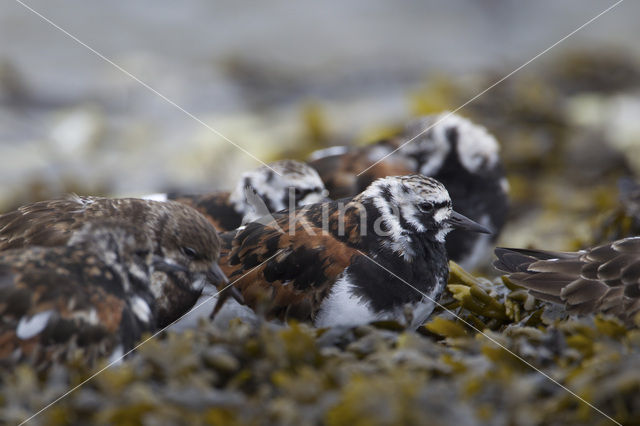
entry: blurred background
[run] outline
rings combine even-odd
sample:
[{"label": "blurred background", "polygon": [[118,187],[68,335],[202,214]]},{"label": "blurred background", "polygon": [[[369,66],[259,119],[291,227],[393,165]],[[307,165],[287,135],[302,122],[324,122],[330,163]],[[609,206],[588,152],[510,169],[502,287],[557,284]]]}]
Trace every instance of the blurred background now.
[{"label": "blurred background", "polygon": [[[412,116],[454,109],[612,5],[614,1],[578,0],[523,2],[514,0],[395,2],[374,0],[307,2],[274,1],[249,4],[227,1],[188,0],[178,3],[161,0],[113,4],[91,0],[28,0],[30,7],[265,162],[288,156],[303,159],[314,149],[335,144],[365,143],[393,131]],[[129,196],[169,190],[206,191],[229,188],[243,171],[260,165],[228,142],[16,1],[0,4],[0,212],[25,202],[71,193]],[[610,229],[621,203],[617,187],[619,177],[635,177],[640,171],[640,78],[638,30],[640,3],[627,0],[458,112],[487,127],[499,139],[513,192],[512,218],[500,243],[569,249],[622,232]]]}]

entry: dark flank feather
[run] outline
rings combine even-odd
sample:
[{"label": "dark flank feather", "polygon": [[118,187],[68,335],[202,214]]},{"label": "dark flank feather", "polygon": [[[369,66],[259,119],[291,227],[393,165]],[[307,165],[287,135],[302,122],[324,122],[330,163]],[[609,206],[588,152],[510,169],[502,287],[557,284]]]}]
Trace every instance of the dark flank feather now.
[{"label": "dark flank feather", "polygon": [[604,312],[613,314],[630,323],[634,320],[635,315],[640,311],[640,237],[632,237],[573,253],[563,253],[532,250],[497,248],[495,252],[498,259],[493,263],[495,267],[508,275],[511,281],[530,290],[533,295],[542,299],[564,304],[569,312],[578,313]]},{"label": "dark flank feather", "polygon": [[156,306],[150,287],[150,275],[152,267],[152,243],[148,236],[124,222],[98,221],[75,232],[68,246],[50,247],[31,247],[0,252],[0,359],[3,364],[25,361],[42,368],[56,361],[61,361],[79,356],[90,364],[98,357],[123,354],[134,346],[144,332],[155,330],[156,324]]},{"label": "dark flank feather", "polygon": [[0,251],[35,246],[57,246],[66,244],[74,232],[91,222],[107,219],[125,221],[145,233],[152,241],[154,254],[161,260],[152,277],[151,286],[156,297],[158,326],[162,327],[169,324],[187,311],[198,299],[207,280],[216,285],[224,281],[217,265],[220,243],[216,230],[202,215],[192,208],[178,203],[150,201],[132,198],[111,199],[107,198],[72,196],[68,198],[32,203],[0,216]]}]

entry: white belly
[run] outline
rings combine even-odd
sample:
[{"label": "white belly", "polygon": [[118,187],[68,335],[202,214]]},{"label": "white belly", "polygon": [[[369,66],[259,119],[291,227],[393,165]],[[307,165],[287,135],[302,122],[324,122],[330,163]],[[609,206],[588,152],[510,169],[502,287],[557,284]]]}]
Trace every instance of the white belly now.
[{"label": "white belly", "polygon": [[378,319],[376,314],[371,310],[366,302],[352,292],[352,285],[349,281],[349,277],[346,273],[335,283],[329,295],[323,301],[314,321],[315,327],[329,327],[339,325],[354,325],[365,324]]},{"label": "white belly", "polygon": [[[329,294],[322,303],[319,311],[314,321],[314,325],[321,328],[341,325],[352,326],[366,324],[374,321],[389,320],[395,320],[402,324],[406,323],[405,311],[404,306],[381,312],[374,312],[366,301],[352,291],[353,287],[349,280],[349,276],[345,273],[335,284]],[[424,323],[433,311],[436,305],[436,299],[441,292],[444,285],[444,281],[429,294],[423,295],[422,299],[409,307],[412,317],[409,327],[415,329]],[[401,282],[394,282],[389,285],[406,285]]]}]

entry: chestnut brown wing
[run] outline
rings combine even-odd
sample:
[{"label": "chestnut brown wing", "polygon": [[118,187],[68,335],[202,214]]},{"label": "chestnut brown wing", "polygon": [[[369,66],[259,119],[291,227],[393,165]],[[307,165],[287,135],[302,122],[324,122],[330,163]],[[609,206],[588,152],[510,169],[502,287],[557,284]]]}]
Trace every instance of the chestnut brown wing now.
[{"label": "chestnut brown wing", "polygon": [[[371,183],[377,179],[389,176],[400,176],[414,174],[415,172],[403,157],[394,154],[377,163],[371,162],[371,164],[359,170],[358,173],[365,169],[363,173],[357,176],[356,193],[359,193],[365,190]],[[366,167],[371,167],[367,169]]]},{"label": "chestnut brown wing", "polygon": [[396,154],[388,157],[377,163],[384,155],[371,156],[370,152],[378,148],[391,152],[391,148],[387,147],[381,142],[367,147],[354,149],[343,154],[323,157],[310,162],[311,166],[316,169],[333,199],[352,197],[363,191],[371,183],[376,179],[391,176],[409,175],[415,172],[406,158]]},{"label": "chestnut brown wing", "polygon": [[[347,152],[343,154],[327,156],[309,162],[310,166],[317,170],[328,191],[331,198],[337,199],[354,196],[357,192],[358,185],[357,178],[357,173],[367,167],[369,163],[366,159],[359,156],[354,152]],[[358,168],[358,164],[365,167]]]},{"label": "chestnut brown wing", "polygon": [[237,232],[231,240],[229,236],[222,238],[227,242],[222,254],[221,264],[230,281],[239,289],[246,303],[254,309],[263,310],[267,316],[283,319],[290,318],[306,321],[313,320],[321,302],[327,295],[338,277],[359,253],[356,249],[349,247],[329,233],[325,233],[309,221],[299,221],[291,228],[288,214],[276,214],[275,220],[270,224],[251,223]]}]

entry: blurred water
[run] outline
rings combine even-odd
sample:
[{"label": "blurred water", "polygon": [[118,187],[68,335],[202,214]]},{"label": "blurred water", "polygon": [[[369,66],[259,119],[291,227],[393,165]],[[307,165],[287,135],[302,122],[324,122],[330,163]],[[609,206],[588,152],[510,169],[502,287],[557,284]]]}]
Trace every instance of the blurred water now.
[{"label": "blurred water", "polygon": [[[33,0],[29,5],[261,158],[268,160],[300,139],[300,105],[312,100],[323,104],[333,131],[351,133],[371,125],[402,119],[408,115],[407,93],[434,73],[444,73],[464,80],[490,68],[505,73],[526,61],[613,3],[595,0],[536,1],[472,0],[409,2],[359,1],[291,2],[280,0],[252,4],[230,1],[189,0],[178,3],[166,0],[110,3],[92,0]],[[47,193],[69,190],[69,180],[79,183],[79,189],[132,194],[178,187],[198,189],[227,186],[244,168],[257,166],[256,162],[12,0],[0,4],[0,107],[0,201],[18,199],[27,182]],[[579,47],[608,48],[615,45],[640,55],[637,39],[640,2],[627,1],[555,49],[548,57]]]}]

